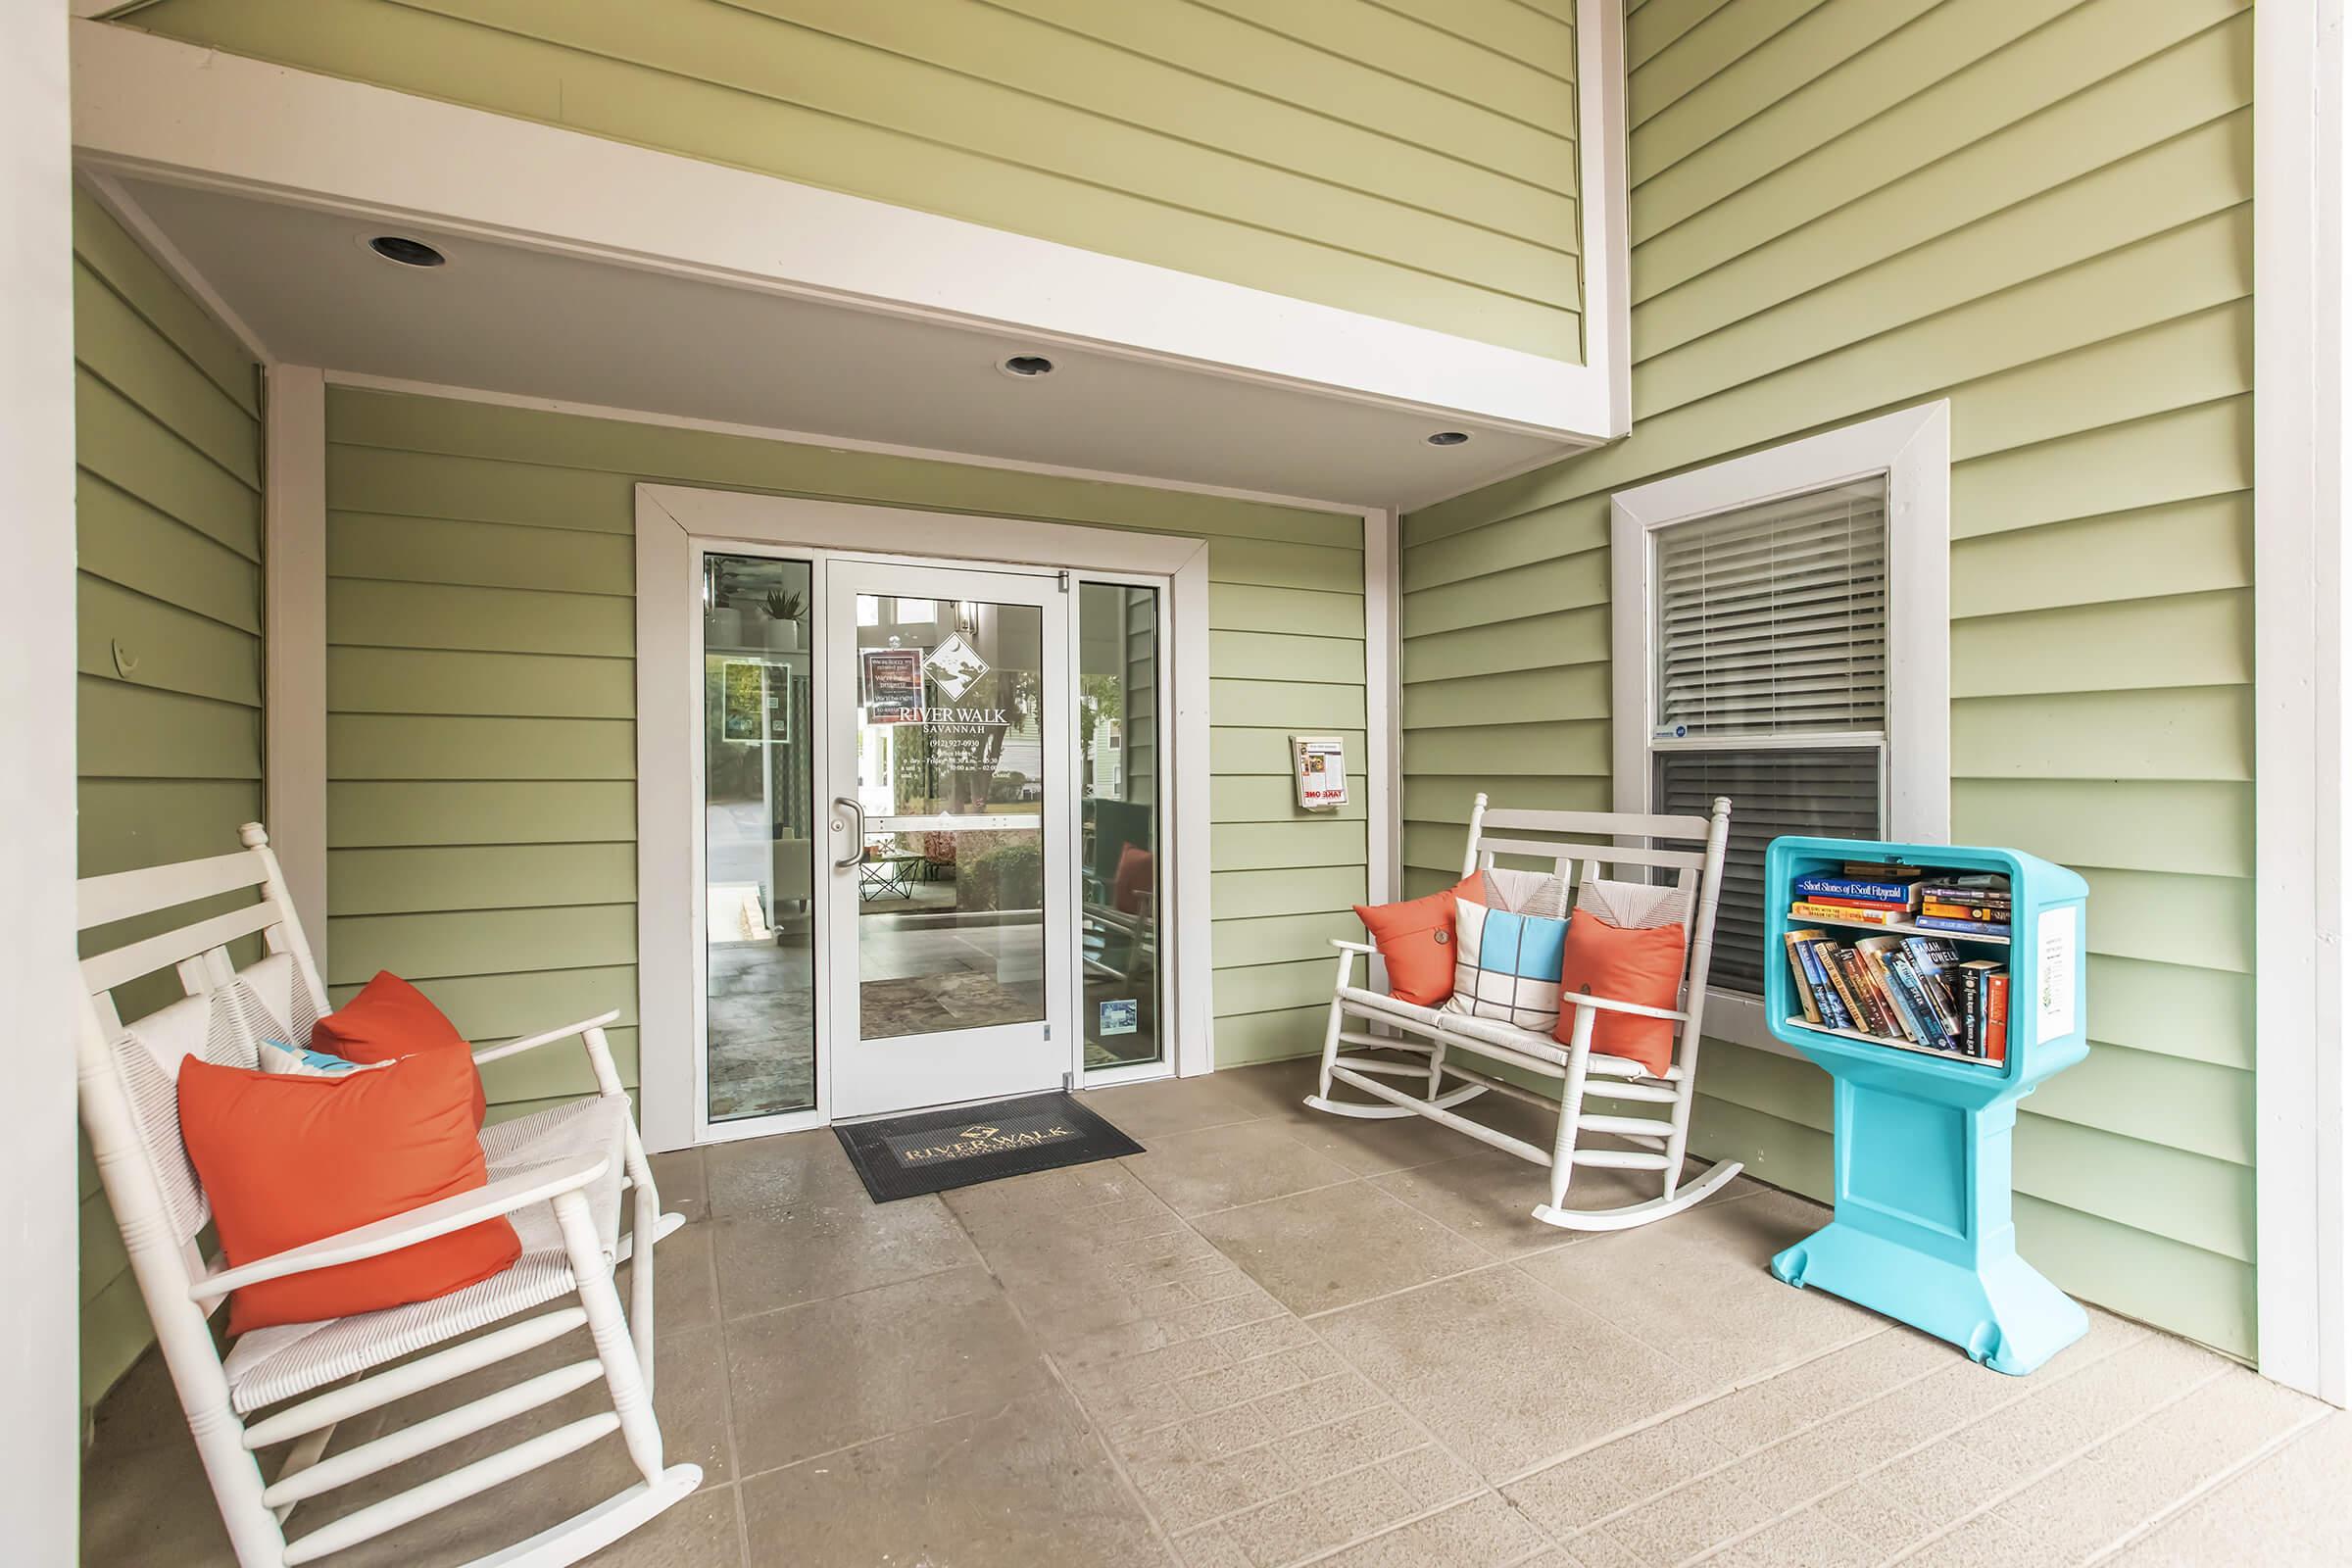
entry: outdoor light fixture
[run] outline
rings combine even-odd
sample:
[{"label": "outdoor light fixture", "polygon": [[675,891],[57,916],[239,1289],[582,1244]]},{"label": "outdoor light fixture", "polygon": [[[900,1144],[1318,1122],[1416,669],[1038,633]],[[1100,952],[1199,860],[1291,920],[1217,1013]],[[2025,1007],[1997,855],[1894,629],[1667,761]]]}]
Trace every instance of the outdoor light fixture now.
[{"label": "outdoor light fixture", "polygon": [[1433,433],[1426,437],[1427,443],[1434,446],[1445,447],[1458,446],[1469,441],[1471,436],[1466,432],[1455,430],[1446,430]]},{"label": "outdoor light fixture", "polygon": [[998,363],[998,368],[1004,373],[1011,376],[1025,378],[1041,376],[1051,373],[1055,368],[1053,360],[1039,355],[1023,354],[1011,356]]},{"label": "outdoor light fixture", "polygon": [[436,268],[446,264],[446,257],[436,248],[419,240],[396,235],[380,235],[368,240],[368,248],[381,258],[400,265],[416,268]]}]

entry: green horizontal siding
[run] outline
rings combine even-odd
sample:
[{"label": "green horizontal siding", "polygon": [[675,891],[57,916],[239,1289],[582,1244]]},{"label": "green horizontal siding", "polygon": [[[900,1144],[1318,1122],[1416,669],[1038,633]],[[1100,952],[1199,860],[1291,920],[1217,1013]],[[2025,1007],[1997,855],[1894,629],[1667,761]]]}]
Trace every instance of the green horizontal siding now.
[{"label": "green horizontal siding", "polygon": [[[2017,1138],[2018,1224],[2026,1250],[2070,1291],[2243,1355],[2253,1353],[2251,25],[2240,0],[1647,0],[1630,17],[1635,435],[1624,443],[1428,509],[1404,520],[1402,858],[1408,893],[1449,878],[1474,791],[1516,806],[1603,807],[1611,794],[1608,497],[1627,486],[1934,397],[1952,403],[1952,829],[1956,840],[2012,844],[2082,869],[2090,883],[2090,1058],[2024,1102]],[[1829,1191],[1827,1081],[1806,1063],[1711,1044],[1703,1066],[1695,1144],[1803,1192]]]},{"label": "green horizontal siding", "polygon": [[[77,435],[78,863],[86,877],[235,849],[237,826],[263,816],[261,410],[257,369],[245,351],[87,196],[76,193],[74,221]],[[81,1187],[81,1373],[84,1401],[94,1403],[152,1337],[116,1225],[85,1152]],[[131,1013],[178,995],[169,976],[117,993]]]},{"label": "green horizontal siding", "polygon": [[[1166,532],[1209,540],[1214,1035],[1219,1063],[1303,1054],[1320,1042],[1302,986],[1306,964],[1352,928],[1348,906],[1366,899],[1367,825],[1361,800],[1335,817],[1298,811],[1288,769],[1291,729],[1340,732],[1361,755],[1366,717],[1361,525],[1353,516],[440,400],[334,388],[328,395],[328,793],[331,987],[341,996],[382,967],[416,978],[473,1039],[499,1038],[612,1007],[621,1009],[634,1083],[635,967],[634,484],[647,479]],[[507,1112],[562,1092],[570,1080],[536,1066],[490,1075],[490,1093]]]},{"label": "green horizontal siding", "polygon": [[1573,10],[1499,0],[775,0],[582,6],[560,0],[167,0],[134,13],[129,24],[222,48],[1571,361],[1583,355]]}]

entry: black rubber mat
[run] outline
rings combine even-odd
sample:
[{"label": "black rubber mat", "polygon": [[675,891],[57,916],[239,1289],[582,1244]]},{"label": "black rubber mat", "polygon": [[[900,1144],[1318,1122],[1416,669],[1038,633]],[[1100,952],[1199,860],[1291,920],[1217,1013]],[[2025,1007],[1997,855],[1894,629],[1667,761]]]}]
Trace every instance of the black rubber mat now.
[{"label": "black rubber mat", "polygon": [[928,1111],[853,1124],[836,1124],[833,1129],[874,1201],[883,1202],[1041,1171],[1143,1152],[1144,1147],[1065,1093],[1051,1092],[979,1105]]}]

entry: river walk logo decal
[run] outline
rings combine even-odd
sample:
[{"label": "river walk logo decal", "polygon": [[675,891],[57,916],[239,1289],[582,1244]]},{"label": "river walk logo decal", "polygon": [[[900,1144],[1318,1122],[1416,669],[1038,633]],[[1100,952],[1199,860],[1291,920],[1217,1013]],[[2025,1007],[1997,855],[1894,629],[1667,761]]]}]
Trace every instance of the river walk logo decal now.
[{"label": "river walk logo decal", "polygon": [[1085,1136],[1058,1115],[1042,1115],[1006,1119],[1000,1123],[975,1123],[958,1129],[931,1131],[883,1139],[884,1145],[902,1166],[927,1165],[1037,1148]]},{"label": "river walk logo decal", "polygon": [[989,672],[990,666],[960,632],[955,632],[933,648],[924,662],[924,668],[950,703],[957,702]]}]

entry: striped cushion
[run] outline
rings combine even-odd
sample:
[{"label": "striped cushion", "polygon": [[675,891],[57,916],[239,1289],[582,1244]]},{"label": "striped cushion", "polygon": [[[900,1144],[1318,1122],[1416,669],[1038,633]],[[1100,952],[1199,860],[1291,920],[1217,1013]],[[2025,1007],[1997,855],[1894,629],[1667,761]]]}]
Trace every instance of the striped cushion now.
[{"label": "striped cushion", "polygon": [[1558,1021],[1561,991],[1561,963],[1567,921],[1494,909],[1457,898],[1455,932],[1456,964],[1454,992],[1446,1004],[1446,1010],[1501,1021],[1534,1032],[1548,1033]]}]

